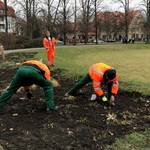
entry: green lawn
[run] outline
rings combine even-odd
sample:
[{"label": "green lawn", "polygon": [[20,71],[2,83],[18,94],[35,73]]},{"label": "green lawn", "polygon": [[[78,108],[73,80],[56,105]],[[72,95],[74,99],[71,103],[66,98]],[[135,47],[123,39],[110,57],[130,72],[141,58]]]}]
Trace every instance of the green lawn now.
[{"label": "green lawn", "polygon": [[109,146],[105,149],[108,150],[108,149],[111,150],[109,149],[114,150],[149,150],[150,148],[150,130],[145,130],[147,131],[138,133],[136,132],[129,135],[127,135],[123,138],[117,139],[115,143],[111,146]]},{"label": "green lawn", "polygon": [[[77,77],[85,75],[89,67],[90,66],[94,63],[101,62],[103,62],[112,66],[116,68],[119,75],[120,85],[121,89],[132,92],[133,91],[142,93],[144,95],[150,95],[150,45],[142,44],[133,44],[135,45],[127,44],[129,45],[121,44],[103,44],[105,45],[101,45],[95,46],[96,45],[80,46],[74,46],[58,47],[56,52],[56,56],[55,60],[57,67],[64,69],[68,75],[75,77]],[[44,53],[40,51],[38,55],[35,57],[41,58],[45,58],[45,62],[46,60]]]}]

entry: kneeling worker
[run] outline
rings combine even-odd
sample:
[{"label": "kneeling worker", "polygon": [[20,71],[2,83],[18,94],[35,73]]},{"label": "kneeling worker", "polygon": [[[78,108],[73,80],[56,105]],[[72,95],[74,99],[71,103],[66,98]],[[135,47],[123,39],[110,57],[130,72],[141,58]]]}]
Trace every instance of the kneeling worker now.
[{"label": "kneeling worker", "polygon": [[26,90],[29,85],[29,87],[34,84],[37,85],[38,85],[43,88],[45,96],[45,101],[47,105],[47,110],[55,110],[59,107],[55,106],[53,96],[53,86],[50,80],[51,79],[50,75],[50,71],[48,67],[44,64],[39,61],[34,60],[30,60],[25,62],[24,62],[19,68],[16,73],[16,74],[13,79],[10,85],[6,90],[0,97],[0,111],[6,103],[9,98],[11,98],[12,95],[16,93],[17,89],[18,89],[22,86],[25,87]]},{"label": "kneeling worker", "polygon": [[[77,95],[79,90],[85,85],[90,82],[93,82],[93,87],[96,94],[103,102],[109,101],[110,103],[110,104],[114,105],[115,103],[115,96],[117,95],[118,91],[118,85],[119,87],[118,80],[118,76],[115,69],[110,66],[103,63],[98,63],[94,64],[89,68],[88,73],[85,77],[80,80],[69,92],[64,95],[66,96],[70,96],[68,95],[75,96]],[[107,90],[105,94],[105,92],[102,87],[104,87],[102,86],[107,87]]]}]

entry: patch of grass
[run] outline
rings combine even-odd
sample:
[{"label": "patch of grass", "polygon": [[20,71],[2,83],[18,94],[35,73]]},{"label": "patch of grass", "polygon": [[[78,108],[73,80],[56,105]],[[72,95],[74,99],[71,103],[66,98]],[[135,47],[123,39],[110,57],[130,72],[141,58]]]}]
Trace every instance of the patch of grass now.
[{"label": "patch of grass", "polygon": [[84,124],[88,123],[88,119],[85,117],[80,117],[80,119],[76,121],[83,124]]},{"label": "patch of grass", "polygon": [[126,136],[123,138],[117,139],[115,143],[111,146],[107,147],[106,150],[110,149],[113,150],[149,150],[150,142],[150,130],[145,130],[147,131],[138,133],[136,132]]},{"label": "patch of grass", "polygon": [[30,50],[29,48],[28,53],[27,50],[25,50],[24,50],[25,52],[23,52],[23,49],[21,52],[13,52],[9,54],[6,55],[6,59],[4,61],[0,59],[0,69],[7,69],[5,68],[13,69],[19,67],[19,65],[23,62],[28,60],[33,59],[34,55],[38,52],[30,51],[29,51]]},{"label": "patch of grass", "polygon": [[66,104],[65,107],[66,110],[69,110],[79,108],[79,106],[77,105],[70,104]]},{"label": "patch of grass", "polygon": [[[141,93],[144,95],[150,95],[150,77],[149,79],[150,71],[150,45],[146,44],[131,44],[133,45],[127,44],[129,45],[123,44],[106,44],[108,45],[103,44],[105,45],[100,45],[94,46],[96,45],[80,46],[68,46],[58,47],[56,51],[56,56],[55,61],[58,68],[61,68],[65,70],[68,76],[72,76],[77,79],[81,76],[85,75],[87,72],[89,67],[93,64],[99,62],[103,62],[112,66],[117,69],[117,71],[119,75],[120,85],[121,89],[132,92],[132,91]],[[42,53],[41,50],[36,56],[36,58],[40,59],[41,57],[46,63],[46,54],[43,49]]]}]

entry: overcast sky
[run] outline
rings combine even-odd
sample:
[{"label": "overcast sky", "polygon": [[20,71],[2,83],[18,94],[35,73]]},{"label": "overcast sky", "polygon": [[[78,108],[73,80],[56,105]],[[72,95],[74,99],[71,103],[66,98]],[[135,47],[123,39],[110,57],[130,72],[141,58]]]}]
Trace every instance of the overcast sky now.
[{"label": "overcast sky", "polygon": [[[115,3],[116,0],[104,0],[103,3],[104,9],[103,10],[118,11],[122,11],[123,10],[119,2]],[[138,9],[142,6],[140,6],[141,2],[142,1],[144,0],[130,0],[131,4],[130,2],[130,8],[134,8]],[[8,2],[10,6],[14,6],[14,4],[15,0],[8,0]],[[76,0],[69,0],[69,3],[71,3],[71,6],[74,6],[74,1]],[[81,0],[77,0],[77,3],[80,8],[79,1]],[[59,0],[54,0],[55,3],[59,2],[57,1]],[[17,10],[19,8],[17,7],[13,7]],[[42,0],[40,1],[44,1],[46,0]]]},{"label": "overcast sky", "polygon": [[[119,10],[117,9],[121,6],[120,5],[119,3],[114,3],[113,0],[104,0],[105,5],[109,8],[113,10]],[[132,9],[134,7],[135,8],[140,6],[141,0],[129,0],[131,1],[130,6]],[[120,7],[120,9],[121,9],[121,8]]]},{"label": "overcast sky", "polygon": [[[117,10],[121,10],[120,4],[118,3],[113,2],[116,0],[104,0],[104,2],[103,2],[106,9],[108,9],[113,11]],[[132,7],[136,8],[139,7],[142,0],[129,0],[131,1],[130,6],[130,8],[134,8]],[[75,1],[73,0],[69,0],[73,2]],[[77,0],[79,4],[79,2],[81,0]]]}]

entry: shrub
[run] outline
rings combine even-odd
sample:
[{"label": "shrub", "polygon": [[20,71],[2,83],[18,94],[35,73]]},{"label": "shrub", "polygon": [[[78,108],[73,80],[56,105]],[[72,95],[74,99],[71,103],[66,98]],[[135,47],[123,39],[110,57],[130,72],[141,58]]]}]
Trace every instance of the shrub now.
[{"label": "shrub", "polygon": [[26,36],[17,36],[14,34],[8,34],[8,36],[4,33],[0,33],[0,40],[5,49],[17,49],[28,48],[41,47],[43,46],[42,42],[42,38],[32,39],[30,39]]}]

